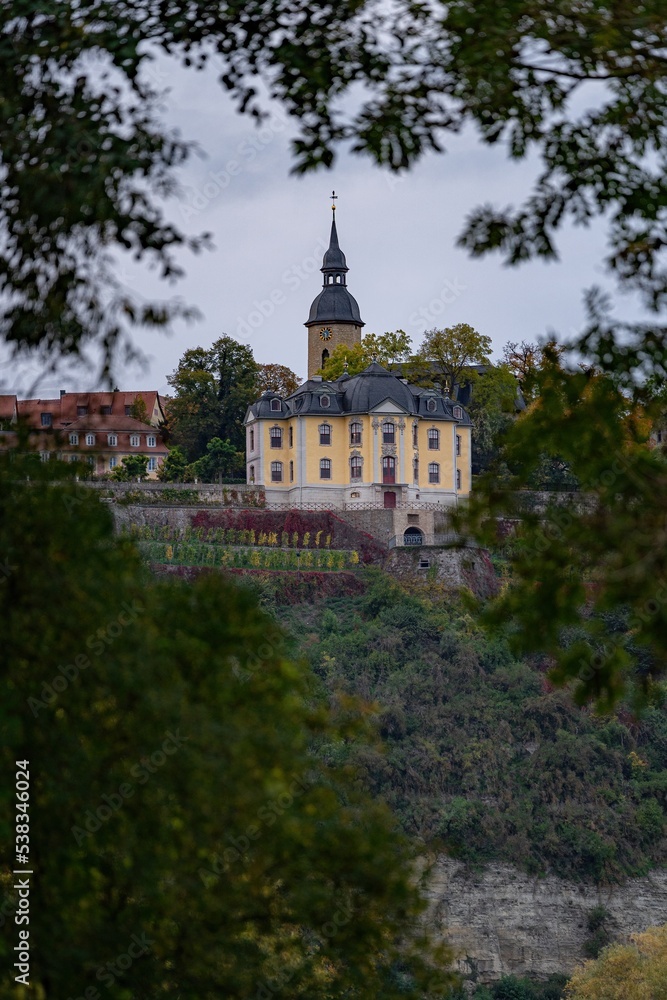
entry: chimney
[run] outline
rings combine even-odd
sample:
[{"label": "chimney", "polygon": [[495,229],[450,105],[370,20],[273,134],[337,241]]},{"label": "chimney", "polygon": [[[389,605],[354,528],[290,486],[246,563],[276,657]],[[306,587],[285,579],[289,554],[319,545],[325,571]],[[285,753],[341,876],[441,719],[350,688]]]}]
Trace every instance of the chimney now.
[{"label": "chimney", "polygon": [[64,389],[60,389],[60,398],[61,398],[66,394],[66,390]]}]

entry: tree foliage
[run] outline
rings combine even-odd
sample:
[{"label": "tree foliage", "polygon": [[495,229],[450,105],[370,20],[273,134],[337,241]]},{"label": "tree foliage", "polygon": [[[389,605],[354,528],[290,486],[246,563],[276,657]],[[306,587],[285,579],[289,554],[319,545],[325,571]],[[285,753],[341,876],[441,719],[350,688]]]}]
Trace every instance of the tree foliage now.
[{"label": "tree foliage", "polygon": [[284,397],[291,395],[301,383],[299,377],[285,365],[273,363],[269,364],[259,364],[256,383],[256,396],[258,397],[268,390],[273,391]]},{"label": "tree foliage", "polygon": [[650,928],[644,932],[631,935],[631,943],[611,945],[594,961],[589,961],[573,975],[566,987],[565,994],[567,1000],[660,1000],[667,995],[667,925]]},{"label": "tree foliage", "polygon": [[411,342],[409,335],[401,330],[393,332],[386,332],[382,335],[368,334],[363,337],[360,342],[350,346],[340,344],[333,351],[320,372],[326,380],[335,380],[346,370],[351,377],[362,371],[375,360],[381,365],[388,367],[409,360]]},{"label": "tree foliage", "polygon": [[192,465],[191,474],[204,482],[214,482],[219,481],[224,477],[230,477],[238,467],[243,465],[244,455],[238,453],[232,444],[227,440],[223,441],[216,436],[208,442],[205,454]]},{"label": "tree foliage", "polygon": [[512,158],[540,155],[543,169],[522,207],[499,210],[486,205],[472,212],[460,242],[475,254],[498,250],[509,263],[556,256],[556,231],[568,219],[582,225],[603,214],[610,221],[608,266],[625,288],[638,290],[649,307],[660,308],[667,296],[664,163],[666,142],[664,51],[667,29],[663,0],[646,0],[639,13],[609,0],[590,5],[554,7],[545,0],[457,0],[445,5],[414,4],[401,0],[390,8],[351,0],[319,9],[314,19],[307,5],[277,2],[236,6],[175,2],[168,7],[143,0],[125,4],[92,0],[48,9],[32,1],[7,5],[0,42],[2,77],[2,181],[0,281],[7,298],[0,329],[13,344],[74,352],[93,337],[111,352],[129,327],[164,324],[184,310],[180,303],[143,303],[122,288],[112,258],[126,252],[157,266],[168,280],[179,274],[173,251],[184,244],[198,250],[203,240],[187,238],[166,220],[157,198],[175,191],[174,170],[188,155],[191,147],[160,124],[159,95],[145,74],[156,51],[200,70],[212,57],[222,61],[221,81],[242,111],[261,117],[258,80],[296,122],[295,168],[300,171],[331,163],[341,142],[394,170],[406,168],[426,151],[441,149],[443,136],[472,124],[485,144],[503,143]]},{"label": "tree foliage", "polygon": [[475,365],[490,365],[491,338],[479,333],[467,323],[460,323],[442,330],[434,329],[425,332],[423,341],[419,348],[418,359],[430,370],[432,379],[434,368],[442,379],[448,395],[454,396],[457,388],[465,378],[470,377]]},{"label": "tree foliage", "polygon": [[191,463],[204,455],[209,441],[215,437],[229,441],[236,451],[245,451],[245,434],[243,423],[247,406],[257,398],[258,367],[251,349],[226,336],[222,336],[208,349],[198,347],[186,350],[176,369],[167,379],[176,393],[168,407],[168,424],[174,443],[181,447]]},{"label": "tree foliage", "polygon": [[[448,951],[432,947],[418,917],[423,909],[407,849],[384,808],[368,800],[344,773],[313,750],[321,740],[341,743],[362,737],[354,710],[336,724],[312,702],[305,670],[286,658],[283,633],[247,591],[210,574],[191,584],[159,583],[147,575],[131,542],[114,538],[110,511],[88,488],[47,482],[45,467],[23,485],[18,459],[0,491],[0,547],[5,565],[0,583],[0,624],[3,659],[0,705],[0,754],[5,774],[14,774],[16,761],[29,760],[31,829],[30,984],[36,996],[93,996],[95,988],[111,998],[248,998],[283,990],[291,997],[368,998],[380,995],[397,1000],[443,994],[448,976],[438,971]],[[13,782],[1,784],[0,827],[4,844],[13,838],[15,803]],[[13,865],[5,856],[1,871],[3,901],[15,905]],[[15,958],[15,937],[2,934],[0,952],[7,968]]]},{"label": "tree foliage", "polygon": [[[366,593],[327,598],[326,605],[278,608],[279,618],[294,636],[298,651],[308,659],[328,699],[357,694],[376,706],[375,722],[383,747],[328,745],[329,760],[352,763],[369,791],[389,804],[404,829],[426,852],[443,850],[474,867],[497,861],[514,864],[533,875],[551,873],[575,881],[612,884],[660,865],[664,856],[667,780],[667,721],[662,705],[648,710],[639,725],[623,705],[617,717],[599,719],[577,706],[566,692],[555,690],[547,679],[544,659],[518,660],[505,639],[487,636],[462,603],[434,579],[402,586],[379,570],[368,571]],[[479,568],[483,553],[472,554]],[[577,643],[576,633],[563,641]]]},{"label": "tree foliage", "polygon": [[[541,651],[553,658],[552,680],[573,685],[577,700],[595,699],[600,708],[610,708],[621,696],[632,696],[637,706],[660,693],[655,686],[667,667],[667,553],[662,543],[667,492],[667,464],[661,452],[646,447],[651,413],[632,400],[615,379],[591,369],[566,369],[554,355],[542,368],[537,401],[508,430],[502,455],[504,466],[490,473],[458,522],[481,541],[505,551],[511,568],[510,584],[485,614],[485,620],[509,631],[516,649]],[[516,492],[527,486],[546,458],[562,461],[586,494],[576,507],[530,511]],[[632,643],[626,634],[610,632],[606,623],[608,615],[627,617]],[[519,516],[515,531],[498,538],[497,518],[512,523]],[[577,628],[579,642],[565,647],[562,638],[564,628]]]},{"label": "tree foliage", "polygon": [[133,455],[124,456],[120,465],[115,468],[111,474],[111,479],[117,481],[126,482],[132,480],[142,480],[146,478],[147,474],[148,457],[138,454]]}]

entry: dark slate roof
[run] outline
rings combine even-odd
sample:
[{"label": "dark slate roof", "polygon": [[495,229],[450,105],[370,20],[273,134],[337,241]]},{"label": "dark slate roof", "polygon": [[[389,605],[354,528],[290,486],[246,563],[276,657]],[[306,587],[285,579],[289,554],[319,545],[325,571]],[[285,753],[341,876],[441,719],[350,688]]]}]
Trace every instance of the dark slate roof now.
[{"label": "dark slate roof", "polygon": [[345,285],[330,284],[325,286],[312,303],[306,326],[315,325],[323,325],[327,323],[353,323],[359,326],[365,325],[361,318],[358,304]]},{"label": "dark slate roof", "polygon": [[[459,403],[446,398],[435,390],[409,385],[401,378],[391,373],[375,361],[362,372],[352,377],[344,373],[334,383],[315,378],[309,379],[283,402],[281,413],[270,410],[270,398],[276,398],[276,393],[265,393],[258,402],[249,407],[246,420],[256,417],[273,417],[279,419],[294,415],[314,414],[321,415],[359,414],[371,412],[387,400],[393,402],[399,410],[433,420],[457,421],[466,425],[470,423],[467,413],[463,409],[461,418],[454,417],[453,410]],[[428,399],[435,400],[436,410],[428,410]],[[330,404],[322,406],[322,397],[327,397]]]},{"label": "dark slate roof", "polygon": [[325,273],[327,270],[336,271],[348,271],[346,264],[346,258],[339,246],[336,226],[334,217],[332,223],[329,247],[325,253],[323,259],[323,266],[321,270]]},{"label": "dark slate roof", "polygon": [[365,325],[361,318],[358,304],[346,287],[346,274],[348,270],[345,256],[339,246],[336,226],[334,217],[331,229],[330,244],[323,258],[322,272],[324,276],[323,288],[312,304],[306,326],[316,325],[320,326],[329,323],[354,324],[358,326]]}]

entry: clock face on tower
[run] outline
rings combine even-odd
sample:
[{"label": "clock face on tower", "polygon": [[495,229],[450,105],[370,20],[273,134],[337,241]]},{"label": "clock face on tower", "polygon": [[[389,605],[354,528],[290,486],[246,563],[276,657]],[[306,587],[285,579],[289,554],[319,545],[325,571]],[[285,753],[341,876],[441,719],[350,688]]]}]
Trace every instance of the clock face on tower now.
[{"label": "clock face on tower", "polygon": [[329,340],[332,336],[332,331],[328,328],[323,328],[319,334],[320,339],[325,342]]}]

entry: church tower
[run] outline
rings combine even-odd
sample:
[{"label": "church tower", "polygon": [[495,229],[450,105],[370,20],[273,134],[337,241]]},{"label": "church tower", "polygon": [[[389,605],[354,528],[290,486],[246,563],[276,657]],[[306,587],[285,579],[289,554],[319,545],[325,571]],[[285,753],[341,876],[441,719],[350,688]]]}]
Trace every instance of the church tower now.
[{"label": "church tower", "polygon": [[332,208],[333,214],[329,247],[325,253],[321,270],[323,274],[323,288],[312,304],[309,317],[305,324],[308,330],[308,378],[312,378],[339,344],[350,346],[361,342],[361,329],[364,324],[360,316],[358,304],[348,290],[346,283],[347,266],[345,256],[339,246],[335,218],[335,195],[334,191]]}]

